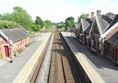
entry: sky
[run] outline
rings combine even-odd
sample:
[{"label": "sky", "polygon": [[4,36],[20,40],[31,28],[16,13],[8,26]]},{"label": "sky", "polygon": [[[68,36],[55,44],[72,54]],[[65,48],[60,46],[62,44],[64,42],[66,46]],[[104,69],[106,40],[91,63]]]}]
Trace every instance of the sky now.
[{"label": "sky", "polygon": [[78,17],[79,16],[84,13],[85,14],[90,14],[92,11],[96,13],[96,10],[100,9],[102,12],[100,13],[104,14],[108,12],[112,12],[118,14],[118,0],[0,0],[0,14],[13,12],[13,7],[18,6],[22,7],[25,10],[31,15],[33,20],[35,20],[36,16],[40,16],[42,19],[43,20],[47,20],[47,19],[52,21],[53,22],[58,22],[65,21],[66,18],[70,16],[73,16],[75,19],[76,22]]}]

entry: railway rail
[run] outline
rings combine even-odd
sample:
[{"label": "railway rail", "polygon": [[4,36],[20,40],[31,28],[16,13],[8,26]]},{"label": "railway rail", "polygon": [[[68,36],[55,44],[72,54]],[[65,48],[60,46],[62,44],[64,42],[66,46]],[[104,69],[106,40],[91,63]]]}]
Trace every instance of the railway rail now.
[{"label": "railway rail", "polygon": [[52,51],[52,58],[50,67],[50,71],[49,76],[48,83],[77,83],[79,81],[76,75],[76,74],[71,68],[70,64],[68,60],[68,54],[65,49],[61,38],[59,33],[57,29],[54,36],[53,48]]},{"label": "railway rail", "polygon": [[[51,53],[51,57],[49,69],[47,81],[44,82],[47,83],[90,83],[90,81],[84,79],[86,78],[82,75],[84,74],[82,73],[80,68],[78,67],[80,67],[76,61],[72,53],[71,54],[71,50],[68,50],[68,49],[64,40],[63,39],[63,38],[58,29],[56,29],[55,33],[54,31],[54,36]],[[35,75],[36,79],[35,79],[35,83],[39,83],[39,81],[38,80],[40,79],[37,79],[39,76],[40,75]],[[36,71],[40,72],[41,67],[41,63],[40,65],[40,66],[39,70]],[[44,62],[40,62],[42,63]]]}]

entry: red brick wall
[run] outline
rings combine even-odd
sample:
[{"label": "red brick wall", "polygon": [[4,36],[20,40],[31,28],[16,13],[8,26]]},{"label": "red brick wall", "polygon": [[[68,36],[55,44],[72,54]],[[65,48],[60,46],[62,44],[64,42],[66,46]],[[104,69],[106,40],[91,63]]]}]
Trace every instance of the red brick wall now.
[{"label": "red brick wall", "polygon": [[4,46],[9,46],[9,45],[5,40],[4,41],[2,37],[0,37],[2,40],[0,40],[0,55],[2,55],[2,57],[6,57],[5,56]]},{"label": "red brick wall", "polygon": [[[10,52],[13,57],[15,53],[16,52],[22,48],[26,46],[25,45],[29,44],[30,42],[30,37],[28,37],[26,38],[21,40],[14,43],[13,46],[12,45],[10,51],[12,52]],[[4,47],[5,45],[9,47],[9,45],[6,41],[2,39],[2,41],[0,41],[0,53],[4,58],[5,56]]]},{"label": "red brick wall", "polygon": [[30,37],[28,37],[26,38],[21,40],[14,43],[14,50],[15,52],[23,48],[24,47],[26,47],[24,46],[30,43]]}]

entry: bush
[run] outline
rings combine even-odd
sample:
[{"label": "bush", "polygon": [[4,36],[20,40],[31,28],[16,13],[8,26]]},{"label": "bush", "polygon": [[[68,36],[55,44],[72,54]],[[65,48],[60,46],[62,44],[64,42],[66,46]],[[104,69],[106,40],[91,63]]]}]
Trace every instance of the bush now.
[{"label": "bush", "polygon": [[0,28],[14,28],[21,27],[21,25],[17,24],[17,23],[5,20],[1,20],[3,21],[0,21]]}]

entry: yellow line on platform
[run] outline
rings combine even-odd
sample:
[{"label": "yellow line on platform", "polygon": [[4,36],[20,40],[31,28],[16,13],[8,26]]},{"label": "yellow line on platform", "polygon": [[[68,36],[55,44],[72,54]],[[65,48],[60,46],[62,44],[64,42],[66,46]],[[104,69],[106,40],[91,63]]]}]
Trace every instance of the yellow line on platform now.
[{"label": "yellow line on platform", "polygon": [[40,45],[33,55],[29,60],[25,66],[24,67],[16,78],[13,82],[14,83],[26,83],[27,80],[30,74],[33,70],[34,66],[37,61],[37,60],[40,56],[44,49],[47,43],[48,42],[51,35],[51,32],[44,40]]}]

